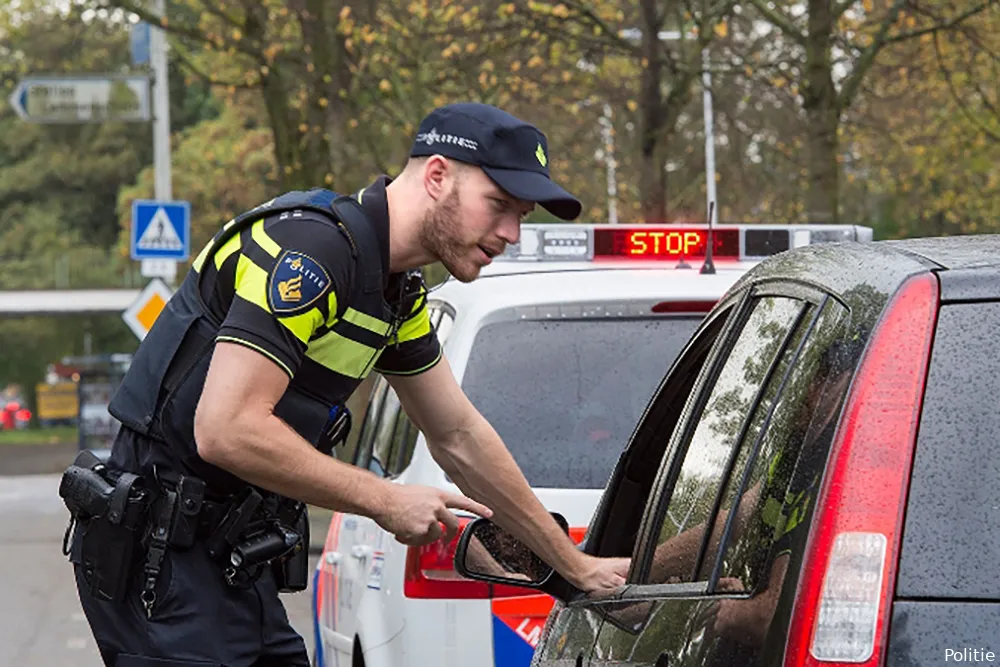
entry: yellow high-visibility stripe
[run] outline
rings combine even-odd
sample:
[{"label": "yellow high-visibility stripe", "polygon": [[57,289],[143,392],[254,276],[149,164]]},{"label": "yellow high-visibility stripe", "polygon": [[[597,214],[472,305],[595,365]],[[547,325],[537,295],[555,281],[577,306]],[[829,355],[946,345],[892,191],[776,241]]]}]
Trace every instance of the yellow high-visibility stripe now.
[{"label": "yellow high-visibility stripe", "polygon": [[235,277],[235,291],[237,295],[249,302],[258,306],[267,312],[271,312],[267,300],[267,283],[268,275],[266,271],[258,266],[245,255],[241,254],[238,259]]},{"label": "yellow high-visibility stripe", "polygon": [[268,236],[264,229],[264,220],[262,219],[251,225],[251,236],[256,243],[266,252],[273,257],[277,257],[282,248]]},{"label": "yellow high-visibility stripe", "polygon": [[418,313],[406,321],[400,328],[397,333],[397,340],[401,343],[417,339],[431,332],[431,327],[429,315],[425,306]]},{"label": "yellow high-visibility stripe", "polygon": [[240,236],[238,233],[229,238],[216,253],[214,257],[214,261],[217,269],[221,269],[223,263],[234,253],[238,251],[241,245]]},{"label": "yellow high-visibility stripe", "polygon": [[287,328],[303,343],[308,343],[310,338],[315,330],[323,324],[322,314],[319,309],[314,307],[307,312],[292,316],[281,316],[277,317],[278,321]]},{"label": "yellow high-visibility stripe", "polygon": [[333,371],[349,377],[358,378],[364,378],[381,352],[361,343],[351,340],[331,331],[316,340],[310,342],[305,355],[321,365]]},{"label": "yellow high-visibility stripe", "polygon": [[[365,329],[380,335],[384,335],[389,331],[390,327],[388,323],[366,314],[348,307],[343,315],[343,319]],[[335,312],[332,308],[330,312]]]},{"label": "yellow high-visibility stripe", "polygon": [[237,343],[255,350],[269,358],[282,368],[290,378],[294,376],[290,368],[273,354],[265,349],[255,344],[240,338],[229,336],[218,336],[215,340]]},{"label": "yellow high-visibility stripe", "polygon": [[200,272],[208,253],[214,242],[214,237],[205,245],[196,258],[193,263],[192,266],[195,272],[200,273]]}]

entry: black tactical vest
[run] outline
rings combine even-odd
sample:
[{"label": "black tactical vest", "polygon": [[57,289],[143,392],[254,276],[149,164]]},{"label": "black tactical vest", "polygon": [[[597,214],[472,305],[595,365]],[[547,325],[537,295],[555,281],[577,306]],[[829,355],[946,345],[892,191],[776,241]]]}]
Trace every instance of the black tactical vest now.
[{"label": "black tactical vest", "polygon": [[[204,303],[200,287],[202,272],[189,271],[177,293],[171,298],[142,342],[123,380],[110,402],[109,412],[125,426],[163,444],[186,470],[205,479],[212,486],[234,488],[237,478],[199,459],[194,436],[194,415],[206,377],[217,333],[223,324]],[[383,300],[383,275],[379,240],[357,200],[325,190],[289,192],[232,220],[215,237],[205,257],[206,263],[225,242],[259,220],[290,210],[316,211],[349,240],[353,259],[347,298],[337,300],[337,318],[330,330],[355,341],[356,330],[341,318],[348,306],[385,323],[386,333],[373,342],[371,332],[366,332],[365,346],[378,345],[366,373],[401,324],[413,301],[392,308]],[[328,390],[325,401],[309,390],[308,383],[293,380],[273,412],[313,445],[319,447],[333,407],[344,402],[364,378],[344,378],[342,387],[335,387],[336,400],[331,401]]]}]

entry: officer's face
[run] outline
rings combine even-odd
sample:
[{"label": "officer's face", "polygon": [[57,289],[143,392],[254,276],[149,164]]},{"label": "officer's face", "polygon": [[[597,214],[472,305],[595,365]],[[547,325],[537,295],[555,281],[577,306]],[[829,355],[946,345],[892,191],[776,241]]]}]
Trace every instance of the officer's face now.
[{"label": "officer's face", "polygon": [[482,267],[488,264],[510,244],[519,241],[520,222],[535,206],[531,203],[515,199],[496,186],[479,168],[468,168],[460,170],[452,181],[452,188],[446,196],[438,200],[428,215],[423,226],[423,243],[425,248],[441,261],[454,277],[463,282],[469,282],[477,278]]}]

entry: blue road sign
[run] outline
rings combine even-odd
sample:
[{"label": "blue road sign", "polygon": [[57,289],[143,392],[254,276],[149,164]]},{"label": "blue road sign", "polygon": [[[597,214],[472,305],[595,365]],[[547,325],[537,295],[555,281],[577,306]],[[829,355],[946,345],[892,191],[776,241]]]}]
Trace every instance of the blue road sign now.
[{"label": "blue road sign", "polygon": [[154,259],[167,259],[181,261],[188,259],[190,252],[190,203],[185,201],[134,200],[132,207],[132,217],[130,251],[133,260]]},{"label": "blue road sign", "polygon": [[150,60],[150,25],[143,21],[132,25],[130,31],[130,43],[132,63],[135,66],[148,64]]}]

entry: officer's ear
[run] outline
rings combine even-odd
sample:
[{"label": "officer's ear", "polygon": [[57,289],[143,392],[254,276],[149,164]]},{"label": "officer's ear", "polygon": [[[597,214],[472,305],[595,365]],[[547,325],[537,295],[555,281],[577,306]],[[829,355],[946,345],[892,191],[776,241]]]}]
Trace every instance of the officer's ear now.
[{"label": "officer's ear", "polygon": [[427,158],[423,167],[423,184],[428,194],[434,201],[438,201],[446,196],[452,187],[450,181],[456,180],[458,166],[446,158],[440,155],[434,155]]}]

